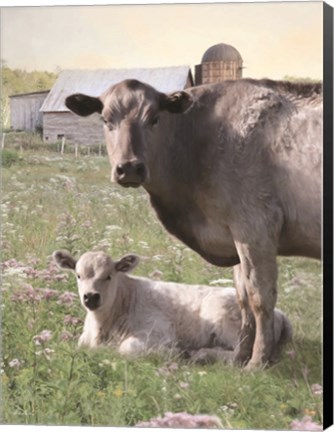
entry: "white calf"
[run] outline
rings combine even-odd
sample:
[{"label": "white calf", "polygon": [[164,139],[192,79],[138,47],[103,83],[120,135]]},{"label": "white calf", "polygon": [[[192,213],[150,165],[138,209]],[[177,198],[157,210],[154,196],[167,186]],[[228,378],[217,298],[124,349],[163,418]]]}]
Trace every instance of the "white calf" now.
[{"label": "white calf", "polygon": [[[241,316],[234,288],[229,288],[188,285],[169,282],[155,281],[145,278],[130,276],[126,274],[138,264],[139,258],[135,255],[127,255],[115,262],[103,252],[87,252],[77,260],[67,252],[55,251],[53,257],[60,268],[70,270],[76,274],[80,299],[87,312],[83,332],[79,340],[79,345],[94,348],[100,346],[113,346],[123,355],[137,355],[159,350],[173,349],[191,356],[195,362],[214,361],[220,359],[231,359],[239,339],[238,335],[241,328]],[[275,309],[275,340],[276,348],[275,357],[279,352],[281,347],[291,336],[291,326],[286,316],[280,311]]]}]

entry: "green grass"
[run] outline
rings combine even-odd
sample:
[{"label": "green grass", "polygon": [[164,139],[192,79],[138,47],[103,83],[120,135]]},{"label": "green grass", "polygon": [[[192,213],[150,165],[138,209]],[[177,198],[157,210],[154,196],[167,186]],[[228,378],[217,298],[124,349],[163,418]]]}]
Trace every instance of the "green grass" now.
[{"label": "green grass", "polygon": [[[166,232],[151,209],[147,194],[141,190],[124,190],[110,184],[110,170],[108,160],[102,157],[82,157],[76,160],[71,154],[61,157],[56,153],[40,151],[21,151],[21,162],[2,169],[2,248],[3,276],[1,309],[2,313],[2,423],[131,426],[169,411],[218,415],[224,428],[271,429],[289,429],[291,421],[309,415],[315,423],[322,423],[322,397],[315,394],[311,385],[321,384],[322,376],[321,332],[322,322],[321,296],[322,288],[321,266],[319,262],[298,258],[280,258],[278,306],[290,317],[294,331],[294,342],[285,348],[281,362],[268,370],[251,372],[220,364],[203,367],[191,365],[177,358],[153,356],[127,361],[111,350],[103,349],[92,352],[77,349],[77,339],[81,331],[84,314],[77,297],[72,298],[66,292],[76,294],[76,283],[72,275],[64,276],[50,263],[53,250],[64,248],[78,255],[90,249],[104,250],[116,258],[130,252],[140,254],[142,261],[134,274],[148,276],[160,273],[163,280],[208,284],[217,279],[232,279],[231,269],[221,269],[210,265]],[[36,346],[36,337],[44,330],[51,331],[50,339]]]}]

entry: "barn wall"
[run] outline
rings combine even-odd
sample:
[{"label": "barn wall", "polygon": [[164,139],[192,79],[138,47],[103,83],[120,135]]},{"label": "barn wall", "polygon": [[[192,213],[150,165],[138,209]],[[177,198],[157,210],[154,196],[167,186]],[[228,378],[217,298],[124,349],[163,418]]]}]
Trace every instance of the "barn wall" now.
[{"label": "barn wall", "polygon": [[43,117],[40,109],[48,93],[42,93],[40,94],[33,94],[29,95],[15,96],[10,98],[11,127],[12,129],[17,130],[22,130],[31,131],[35,132],[38,128],[42,128],[43,124]]},{"label": "barn wall", "polygon": [[98,114],[94,114],[88,117],[81,117],[69,112],[45,112],[43,118],[43,140],[46,142],[55,142],[61,140],[64,135],[67,142],[81,144],[79,145],[98,144],[104,141],[103,128],[103,124],[101,120],[101,116]]}]

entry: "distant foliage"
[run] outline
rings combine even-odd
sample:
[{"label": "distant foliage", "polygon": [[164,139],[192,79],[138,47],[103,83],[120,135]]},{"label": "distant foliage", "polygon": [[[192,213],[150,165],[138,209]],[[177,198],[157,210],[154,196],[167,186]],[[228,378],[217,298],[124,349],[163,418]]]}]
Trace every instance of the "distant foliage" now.
[{"label": "distant foliage", "polygon": [[316,83],[320,81],[321,80],[311,78],[309,77],[298,77],[287,75],[283,77],[284,82],[285,81],[296,82]]},{"label": "distant foliage", "polygon": [[2,79],[1,104],[1,124],[3,129],[10,128],[10,119],[9,96],[22,93],[27,93],[37,91],[49,90],[53,85],[57,77],[56,73],[44,71],[35,71],[29,72],[19,69],[11,69],[5,64],[3,64],[1,69]]},{"label": "distant foliage", "polygon": [[12,150],[7,150],[5,149],[1,151],[1,166],[4,167],[9,167],[19,162],[20,161],[20,157],[18,153],[17,152]]}]

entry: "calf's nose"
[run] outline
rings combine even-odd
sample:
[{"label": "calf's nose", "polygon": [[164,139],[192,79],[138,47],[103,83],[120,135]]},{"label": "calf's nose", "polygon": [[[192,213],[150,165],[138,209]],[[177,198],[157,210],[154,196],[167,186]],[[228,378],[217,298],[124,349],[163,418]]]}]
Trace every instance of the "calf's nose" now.
[{"label": "calf's nose", "polygon": [[146,178],[146,170],[145,165],[141,162],[136,161],[134,162],[128,162],[117,165],[115,170],[116,174],[116,179],[119,184],[123,186],[130,186],[134,187],[139,186],[143,183]]},{"label": "calf's nose", "polygon": [[88,293],[83,295],[85,296],[83,297],[85,306],[89,309],[92,310],[97,309],[100,305],[100,294],[98,293]]}]

